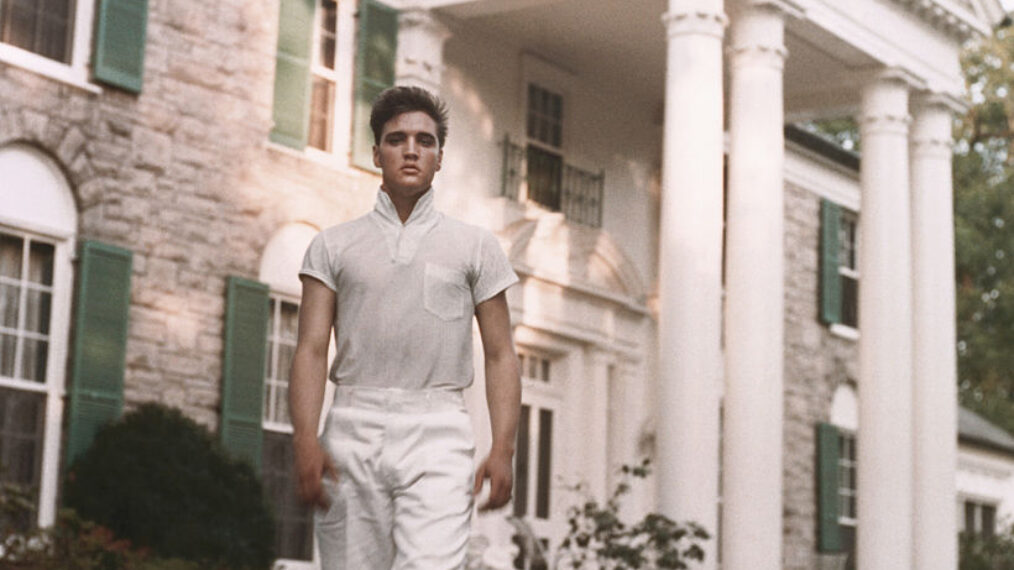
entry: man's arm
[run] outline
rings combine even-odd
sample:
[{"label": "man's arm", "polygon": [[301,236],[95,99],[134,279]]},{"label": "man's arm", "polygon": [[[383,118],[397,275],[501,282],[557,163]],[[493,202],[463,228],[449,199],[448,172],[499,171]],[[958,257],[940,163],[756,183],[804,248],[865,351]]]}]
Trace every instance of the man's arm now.
[{"label": "man's arm", "polygon": [[521,388],[518,364],[511,333],[509,310],[504,291],[477,306],[475,311],[485,356],[486,393],[489,410],[492,435],[492,446],[488,456],[480,465],[476,474],[474,491],[477,495],[485,479],[490,478],[491,488],[487,502],[480,506],[480,510],[496,509],[503,506],[510,500],[512,488],[512,464],[520,407]]},{"label": "man's arm", "polygon": [[323,401],[327,370],[327,354],[336,300],[335,293],[318,280],[311,277],[302,277],[303,293],[299,313],[298,338],[290,375],[289,397],[290,413],[294,429],[293,439],[299,496],[302,500],[324,508],[328,507],[328,499],[322,488],[322,476],[327,475],[337,478],[337,469],[321,447],[317,438],[317,430]]}]

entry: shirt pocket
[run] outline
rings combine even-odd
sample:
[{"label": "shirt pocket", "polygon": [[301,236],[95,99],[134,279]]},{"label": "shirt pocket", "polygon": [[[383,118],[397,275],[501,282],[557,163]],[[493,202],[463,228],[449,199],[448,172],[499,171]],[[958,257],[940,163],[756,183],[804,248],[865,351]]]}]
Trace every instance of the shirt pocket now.
[{"label": "shirt pocket", "polygon": [[424,305],[426,310],[441,319],[450,321],[465,317],[465,308],[466,292],[463,275],[447,267],[431,263],[426,263],[424,274]]}]

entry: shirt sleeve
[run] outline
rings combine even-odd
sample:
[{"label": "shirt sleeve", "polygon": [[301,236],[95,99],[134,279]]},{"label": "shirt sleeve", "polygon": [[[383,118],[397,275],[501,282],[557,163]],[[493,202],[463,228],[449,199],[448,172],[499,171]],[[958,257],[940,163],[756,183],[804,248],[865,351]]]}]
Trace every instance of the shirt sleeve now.
[{"label": "shirt sleeve", "polygon": [[320,281],[332,291],[337,292],[337,288],[335,280],[335,272],[332,263],[331,257],[329,253],[324,233],[320,232],[314,238],[306,250],[301,268],[299,272],[300,276],[306,275],[314,278]]},{"label": "shirt sleeve", "polygon": [[507,257],[494,236],[486,230],[481,230],[473,283],[472,288],[473,305],[477,305],[493,297],[519,281]]}]

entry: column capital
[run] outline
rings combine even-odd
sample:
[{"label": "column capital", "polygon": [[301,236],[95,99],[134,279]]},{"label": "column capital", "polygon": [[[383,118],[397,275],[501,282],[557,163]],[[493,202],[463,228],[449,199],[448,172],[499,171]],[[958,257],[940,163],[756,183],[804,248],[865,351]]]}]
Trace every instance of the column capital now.
[{"label": "column capital", "polygon": [[451,35],[450,30],[433,14],[432,10],[416,7],[409,7],[399,13],[398,52],[396,63],[396,83],[423,87],[439,93],[443,68],[443,45]]},{"label": "column capital", "polygon": [[933,93],[918,95],[913,102],[913,121],[910,145],[913,158],[934,158],[950,161],[952,150],[952,128],[953,116],[960,111],[961,100],[946,94]]},{"label": "column capital", "polygon": [[673,9],[663,15],[662,19],[667,31],[668,38],[672,38],[685,35],[699,35],[712,36],[720,39],[724,37],[724,30],[728,23],[728,19],[724,12],[721,8],[711,10],[702,8],[688,9]]},{"label": "column capital", "polygon": [[896,134],[907,135],[910,122],[908,99],[913,88],[923,86],[915,76],[900,68],[889,68],[878,71],[871,76],[862,90],[862,107],[860,124],[864,132],[892,132]]},{"label": "column capital", "polygon": [[778,7],[782,2],[753,2],[732,21],[730,45],[727,52],[734,67],[747,66],[758,66],[774,68],[779,70],[783,69],[787,53],[784,43],[784,12]]}]

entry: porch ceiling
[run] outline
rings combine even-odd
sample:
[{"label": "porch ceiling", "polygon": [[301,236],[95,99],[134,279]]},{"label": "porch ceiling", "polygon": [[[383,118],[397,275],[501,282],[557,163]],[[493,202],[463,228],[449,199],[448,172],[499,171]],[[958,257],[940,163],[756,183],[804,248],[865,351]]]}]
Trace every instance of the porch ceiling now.
[{"label": "porch ceiling", "polygon": [[[491,36],[507,38],[533,53],[574,74],[594,87],[621,90],[634,102],[661,107],[664,97],[666,40],[664,25],[661,20],[667,4],[666,0],[555,0],[536,4],[520,2],[508,10],[481,11],[447,7],[440,10],[468,25],[488,30]],[[846,112],[857,105],[856,74],[875,63],[869,57],[853,47],[803,22],[790,21],[787,26],[786,43],[789,53],[786,68],[785,96],[787,113],[790,118]],[[734,3],[730,3],[730,18],[736,18]]]}]

